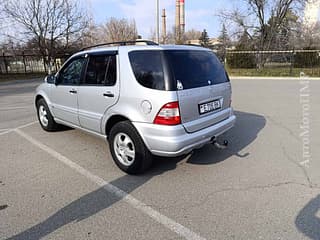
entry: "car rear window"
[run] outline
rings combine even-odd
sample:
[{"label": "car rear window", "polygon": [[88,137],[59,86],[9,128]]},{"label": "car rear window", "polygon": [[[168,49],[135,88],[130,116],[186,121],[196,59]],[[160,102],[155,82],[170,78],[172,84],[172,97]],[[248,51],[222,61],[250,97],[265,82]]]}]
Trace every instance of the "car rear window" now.
[{"label": "car rear window", "polygon": [[161,51],[134,51],[129,53],[129,57],[134,74],[138,82],[145,87],[153,89],[161,90],[165,90],[164,73],[161,56]]},{"label": "car rear window", "polygon": [[166,50],[165,55],[169,66],[171,67],[173,76],[177,84],[177,89],[187,89],[200,87],[217,84],[224,83],[230,81],[225,71],[223,66],[213,52],[208,51],[186,50]]}]

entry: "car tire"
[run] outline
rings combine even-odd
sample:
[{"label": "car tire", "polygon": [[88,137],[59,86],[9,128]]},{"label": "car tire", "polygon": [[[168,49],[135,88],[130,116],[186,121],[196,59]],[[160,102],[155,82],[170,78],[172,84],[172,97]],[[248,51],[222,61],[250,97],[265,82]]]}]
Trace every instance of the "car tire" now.
[{"label": "car tire", "polygon": [[152,155],[145,145],[142,139],[137,131],[132,124],[128,121],[123,121],[114,125],[111,130],[109,136],[109,141],[110,151],[114,161],[120,169],[129,174],[139,174],[145,171],[151,166],[152,162]]},{"label": "car tire", "polygon": [[43,99],[39,99],[36,104],[37,108],[37,114],[39,122],[42,128],[46,131],[54,131],[58,129],[59,128],[59,124],[57,124],[54,120],[52,115],[45,100]]}]

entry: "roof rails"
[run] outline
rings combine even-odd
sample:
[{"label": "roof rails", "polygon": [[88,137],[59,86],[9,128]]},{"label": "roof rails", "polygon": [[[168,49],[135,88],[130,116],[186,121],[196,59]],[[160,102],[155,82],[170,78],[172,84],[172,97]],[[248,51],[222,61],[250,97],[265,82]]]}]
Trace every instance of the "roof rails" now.
[{"label": "roof rails", "polygon": [[202,47],[202,45],[195,44],[187,43],[182,45],[191,46],[198,47]]},{"label": "roof rails", "polygon": [[158,44],[152,41],[148,40],[132,40],[128,41],[121,41],[105,43],[95,45],[87,47],[86,47],[80,50],[82,51],[93,48],[104,46],[112,45],[125,46],[130,45],[134,45],[138,43],[145,43],[147,45],[158,45]]}]

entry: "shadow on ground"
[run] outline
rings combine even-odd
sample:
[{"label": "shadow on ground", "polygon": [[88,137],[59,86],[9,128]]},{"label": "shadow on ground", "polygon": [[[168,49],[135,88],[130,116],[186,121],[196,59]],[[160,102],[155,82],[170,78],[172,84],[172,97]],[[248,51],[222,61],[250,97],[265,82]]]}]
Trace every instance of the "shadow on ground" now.
[{"label": "shadow on ground", "polygon": [[[16,235],[8,239],[40,239],[60,228],[74,221],[78,222],[91,216],[109,207],[122,199],[106,191],[105,188],[102,187],[81,197],[56,212],[45,220]],[[242,154],[238,153],[245,147],[253,142],[257,137],[259,132],[264,128],[266,121],[264,117],[254,114],[242,112],[234,112],[237,116],[237,121],[236,126],[221,137],[230,140],[230,146],[225,150],[217,150],[211,144],[203,148],[195,151],[188,157],[187,163],[194,164],[214,164],[235,155],[245,158],[249,153]],[[177,165],[185,156],[178,158],[155,158],[155,163],[151,170],[144,175],[140,176],[135,176],[125,175],[111,182],[111,184],[128,193],[133,191],[154,177],[175,169]]]},{"label": "shadow on ground", "polygon": [[251,153],[249,152],[240,153],[244,148],[252,143],[257,137],[259,132],[265,127],[266,123],[266,119],[262,116],[245,112],[235,111],[237,118],[235,127],[225,133],[218,138],[221,141],[225,139],[229,141],[230,143],[227,149],[222,150],[215,148],[210,145],[205,146],[199,150],[195,150],[187,162],[194,164],[212,164],[217,163],[223,161],[231,156],[235,155],[240,158],[246,158]]},{"label": "shadow on ground", "polygon": [[318,195],[318,196],[311,200],[298,214],[295,221],[295,224],[298,230],[304,234],[306,236],[313,240],[320,240],[320,218],[319,214],[317,217],[317,215],[320,211],[320,195]]}]

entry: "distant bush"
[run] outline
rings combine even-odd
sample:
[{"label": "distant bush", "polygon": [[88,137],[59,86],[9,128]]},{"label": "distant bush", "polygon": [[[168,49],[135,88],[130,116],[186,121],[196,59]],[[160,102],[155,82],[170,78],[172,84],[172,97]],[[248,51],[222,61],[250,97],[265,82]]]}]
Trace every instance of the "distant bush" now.
[{"label": "distant bush", "polygon": [[[320,65],[320,59],[319,52],[296,52],[294,56],[294,67],[297,68],[302,68],[315,67],[319,67]],[[309,50],[311,49],[307,49],[305,50]]]},{"label": "distant bush", "polygon": [[255,55],[250,53],[235,53],[229,52],[227,55],[226,60],[227,58],[227,65],[231,68],[248,68],[246,69],[252,68],[256,68],[256,62]]}]

